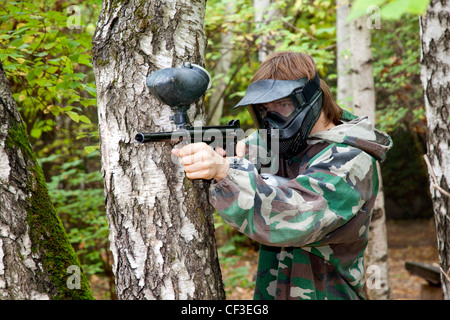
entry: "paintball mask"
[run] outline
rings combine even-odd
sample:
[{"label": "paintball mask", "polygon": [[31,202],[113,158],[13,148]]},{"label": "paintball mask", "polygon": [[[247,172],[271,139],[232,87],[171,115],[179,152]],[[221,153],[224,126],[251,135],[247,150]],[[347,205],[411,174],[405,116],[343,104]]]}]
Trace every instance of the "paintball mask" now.
[{"label": "paintball mask", "polygon": [[[319,118],[322,108],[322,99],[323,95],[320,89],[320,81],[317,71],[315,77],[309,81],[306,77],[295,80],[278,80],[270,79],[257,81],[250,84],[243,99],[234,107],[247,106],[250,113],[258,129],[266,129],[269,137],[274,137],[274,130],[278,130],[280,155],[286,158],[290,158],[302,151],[306,145],[307,138],[311,130]],[[268,139],[267,144],[270,146],[273,142]]]}]

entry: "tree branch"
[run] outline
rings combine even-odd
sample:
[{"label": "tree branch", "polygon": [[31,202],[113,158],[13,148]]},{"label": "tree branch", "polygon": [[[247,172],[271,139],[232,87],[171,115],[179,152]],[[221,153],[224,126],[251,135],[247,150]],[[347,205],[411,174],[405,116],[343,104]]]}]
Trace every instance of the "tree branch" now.
[{"label": "tree branch", "polygon": [[450,193],[442,188],[441,188],[439,184],[436,176],[429,160],[428,156],[425,154],[423,157],[427,165],[429,173],[430,174],[432,178],[434,183],[433,182],[432,186],[444,195],[448,197],[450,197]]}]

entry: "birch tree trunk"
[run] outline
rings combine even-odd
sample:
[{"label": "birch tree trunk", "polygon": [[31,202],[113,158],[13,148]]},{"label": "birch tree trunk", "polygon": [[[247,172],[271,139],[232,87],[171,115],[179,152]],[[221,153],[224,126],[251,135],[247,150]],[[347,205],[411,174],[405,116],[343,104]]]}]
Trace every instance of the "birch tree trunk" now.
[{"label": "birch tree trunk", "polygon": [[351,70],[352,78],[353,103],[354,113],[357,115],[364,115],[368,116],[371,123],[375,125],[376,121],[375,112],[375,92],[372,62],[370,29],[367,28],[366,23],[367,16],[362,17],[354,20],[350,23]]},{"label": "birch tree trunk", "polygon": [[[227,85],[226,79],[231,66],[232,56],[232,46],[231,42],[232,36],[232,32],[230,30],[221,33],[221,40],[220,57],[217,62],[215,70],[215,74],[220,76],[212,89],[214,90],[211,96],[209,104],[210,110],[208,125],[220,125],[220,121],[223,115],[224,95]],[[227,15],[232,15],[234,10],[234,5],[232,1],[225,3],[225,11]]]},{"label": "birch tree trunk", "polygon": [[[268,23],[277,16],[281,15],[280,14],[279,10],[270,8],[271,4],[273,3],[272,0],[253,0],[256,29],[260,29],[262,25],[264,25]],[[258,59],[261,64],[268,56],[274,52],[274,46],[270,45],[271,36],[263,33],[259,36],[260,40],[260,47],[258,50]]]},{"label": "birch tree trunk", "polygon": [[431,0],[425,16],[421,20],[421,39],[422,45],[421,66],[421,79],[423,85],[427,119],[427,148],[430,165],[429,169],[430,177],[430,189],[433,201],[433,205],[437,234],[437,240],[441,272],[441,280],[444,299],[450,300],[450,192],[450,132],[449,128],[450,118],[450,56],[449,52],[450,42],[450,3],[446,1]]},{"label": "birch tree trunk", "polygon": [[29,142],[26,130],[17,108],[1,63],[0,64],[0,300],[93,299],[87,279],[81,271],[79,261],[68,239],[63,226],[50,200],[41,167],[36,160],[35,155]]},{"label": "birch tree trunk", "polygon": [[[133,139],[137,132],[169,131],[176,129],[170,119],[173,113],[169,106],[163,105],[151,96],[145,84],[146,76],[157,69],[179,66],[185,61],[203,65],[205,43],[204,25],[205,1],[142,1],[132,0],[124,2],[105,0],[93,39],[93,58],[97,89],[101,157],[110,234],[111,251],[114,257],[113,271],[115,275],[117,295],[119,299],[224,299],[224,293],[214,236],[212,211],[208,198],[208,184],[204,182],[194,182],[186,179],[182,166],[171,157],[172,144],[160,143],[138,145]],[[188,113],[191,123],[198,125],[204,124],[205,115],[201,104],[191,107]]]},{"label": "birch tree trunk", "polygon": [[337,82],[337,100],[342,107],[348,108],[352,107],[353,99],[352,83],[350,45],[350,27],[346,20],[350,11],[349,0],[337,0],[336,25],[337,47],[337,71],[338,75]]},{"label": "birch tree trunk", "polygon": [[[375,93],[373,72],[372,65],[371,40],[370,29],[367,28],[366,21],[367,17],[364,16],[361,18],[353,20],[350,24],[350,37],[353,97],[353,101],[354,113],[359,116],[365,115],[369,117],[371,123],[375,125],[376,121],[375,114]],[[387,236],[385,220],[384,197],[381,170],[377,162],[379,182],[380,187],[373,211],[369,234],[369,241],[366,252],[367,259],[366,263],[366,267],[374,273],[374,283],[368,283],[367,287],[368,298],[372,300],[389,299],[391,298],[389,279],[388,253]]]}]

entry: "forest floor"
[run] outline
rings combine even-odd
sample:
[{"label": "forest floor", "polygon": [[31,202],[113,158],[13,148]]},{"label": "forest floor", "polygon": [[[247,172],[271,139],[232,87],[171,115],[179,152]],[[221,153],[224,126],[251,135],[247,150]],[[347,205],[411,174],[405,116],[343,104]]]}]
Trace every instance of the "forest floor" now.
[{"label": "forest floor", "polygon": [[[387,221],[388,253],[389,272],[391,292],[391,299],[396,300],[421,300],[421,286],[427,283],[424,279],[409,273],[405,268],[405,262],[410,261],[432,263],[438,263],[438,257],[434,219],[428,220],[404,220],[400,221],[392,220]],[[226,268],[222,266],[223,279],[225,283],[234,283],[231,277],[236,277],[236,272],[232,271],[244,266],[246,281],[246,286],[240,286],[235,284],[226,286],[227,295],[227,299],[232,300],[251,300],[253,295],[253,289],[251,285],[254,283],[258,257],[257,251],[250,249],[245,251],[243,256],[235,257],[237,261],[232,268]],[[108,290],[105,279],[97,277],[91,277],[91,288],[95,297],[99,300],[106,299]]]},{"label": "forest floor", "polygon": [[[423,279],[409,273],[405,268],[405,262],[409,261],[431,263],[438,263],[438,255],[434,219],[428,220],[404,220],[400,221],[392,220],[387,221],[388,251],[389,274],[392,300],[421,300],[421,286],[428,283]],[[253,283],[257,265],[257,252],[253,251],[249,251],[240,260],[236,267],[248,266],[249,270],[247,279]],[[236,287],[232,288],[226,288],[227,292],[227,299],[241,299],[243,300],[252,299],[253,293],[253,288],[247,288]],[[224,278],[225,284],[228,275],[225,271]]]}]

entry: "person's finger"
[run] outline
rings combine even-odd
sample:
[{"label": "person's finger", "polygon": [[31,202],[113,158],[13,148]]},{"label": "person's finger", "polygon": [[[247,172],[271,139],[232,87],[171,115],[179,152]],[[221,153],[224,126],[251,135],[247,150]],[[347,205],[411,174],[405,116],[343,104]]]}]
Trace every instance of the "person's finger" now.
[{"label": "person's finger", "polygon": [[205,150],[202,150],[198,152],[193,154],[187,155],[181,157],[181,163],[186,166],[187,165],[191,165],[195,163],[199,163],[208,162],[211,157],[209,153],[204,151]]},{"label": "person's finger", "polygon": [[226,156],[226,151],[222,148],[218,146],[217,146],[215,150],[215,152],[219,154],[219,155],[223,157]]},{"label": "person's finger", "polygon": [[188,173],[193,173],[199,171],[209,170],[210,168],[210,166],[209,166],[204,163],[200,162],[201,163],[197,162],[199,163],[188,164],[190,165],[184,165],[184,170]]},{"label": "person's finger", "polygon": [[179,156],[184,157],[184,156],[193,154],[198,152],[210,146],[203,142],[198,142],[200,143],[195,143],[189,144],[180,149],[180,151]]},{"label": "person's finger", "polygon": [[198,179],[207,179],[207,180],[212,178],[211,171],[210,169],[204,169],[202,170],[190,171],[186,171],[186,177],[193,180]]},{"label": "person's finger", "polygon": [[180,156],[180,149],[172,149],[172,154],[178,157]]},{"label": "person's finger", "polygon": [[240,158],[241,158],[245,157],[246,147],[245,143],[241,141],[238,141],[236,145],[236,156]]}]

